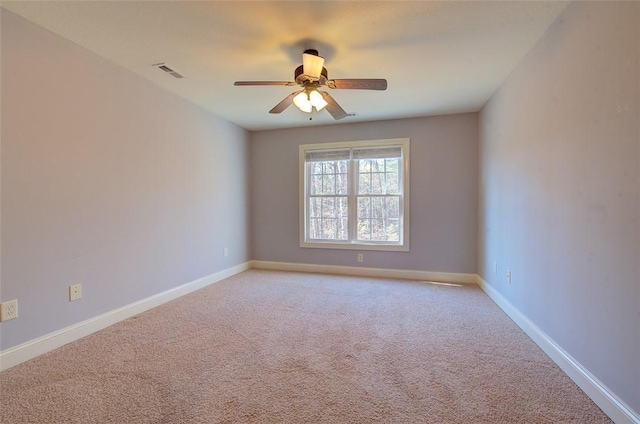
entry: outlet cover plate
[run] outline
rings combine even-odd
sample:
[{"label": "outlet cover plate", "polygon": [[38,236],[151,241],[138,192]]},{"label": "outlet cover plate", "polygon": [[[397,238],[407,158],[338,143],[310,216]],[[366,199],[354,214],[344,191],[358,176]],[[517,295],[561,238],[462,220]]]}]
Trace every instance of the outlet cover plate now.
[{"label": "outlet cover plate", "polygon": [[17,298],[13,300],[7,301],[0,304],[0,322],[2,322],[13,319],[18,317],[18,303]]},{"label": "outlet cover plate", "polygon": [[77,284],[69,286],[69,301],[74,301],[79,299],[82,298],[82,288],[81,284]]}]

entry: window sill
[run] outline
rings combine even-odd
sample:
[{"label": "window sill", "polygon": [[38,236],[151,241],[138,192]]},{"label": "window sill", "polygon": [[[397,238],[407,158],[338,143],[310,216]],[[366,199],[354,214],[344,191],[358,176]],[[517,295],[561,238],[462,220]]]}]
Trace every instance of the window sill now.
[{"label": "window sill", "polygon": [[322,242],[300,242],[300,248],[332,249],[370,251],[384,251],[405,252],[409,252],[409,246],[407,242],[405,245],[379,244],[367,243],[344,243]]}]

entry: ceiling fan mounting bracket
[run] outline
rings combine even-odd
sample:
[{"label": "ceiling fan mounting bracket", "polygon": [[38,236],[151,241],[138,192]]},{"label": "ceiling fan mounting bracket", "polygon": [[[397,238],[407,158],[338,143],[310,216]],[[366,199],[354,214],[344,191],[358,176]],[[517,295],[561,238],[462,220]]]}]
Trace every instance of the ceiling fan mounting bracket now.
[{"label": "ceiling fan mounting bracket", "polygon": [[306,81],[302,84],[303,90],[309,97],[310,92],[315,90],[316,92],[321,85],[318,81]]}]

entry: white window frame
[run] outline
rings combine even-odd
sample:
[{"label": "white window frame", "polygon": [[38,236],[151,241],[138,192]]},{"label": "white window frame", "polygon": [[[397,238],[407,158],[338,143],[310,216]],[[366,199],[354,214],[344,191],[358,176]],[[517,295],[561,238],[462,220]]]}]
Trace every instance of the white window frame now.
[{"label": "white window frame", "polygon": [[[408,252],[410,245],[409,241],[410,227],[410,174],[409,170],[410,156],[410,138],[389,139],[325,143],[305,144],[299,146],[299,235],[300,247],[309,248],[392,251],[399,251]],[[401,241],[397,243],[393,242],[372,242],[357,240],[352,231],[349,236],[350,240],[342,241],[309,240],[307,236],[307,224],[308,214],[306,153],[310,151],[352,148],[382,147],[383,146],[400,146],[402,150],[402,169],[400,173],[403,188],[401,196],[400,207],[401,229],[400,233]],[[350,165],[349,198],[354,198],[358,195],[353,192],[356,185],[352,159]],[[356,219],[356,205],[349,207],[349,221]]]}]

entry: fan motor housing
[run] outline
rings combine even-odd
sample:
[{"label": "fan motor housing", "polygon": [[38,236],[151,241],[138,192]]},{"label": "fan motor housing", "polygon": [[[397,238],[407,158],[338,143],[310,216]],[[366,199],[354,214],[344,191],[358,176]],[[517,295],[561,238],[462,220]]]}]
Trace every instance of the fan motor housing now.
[{"label": "fan motor housing", "polygon": [[[303,65],[301,65],[295,69],[294,76],[295,82],[302,86],[306,82],[312,82],[316,80],[316,79],[307,75],[303,74]],[[320,77],[317,79],[320,85],[324,85],[328,79],[328,74],[327,70],[323,66]]]}]

